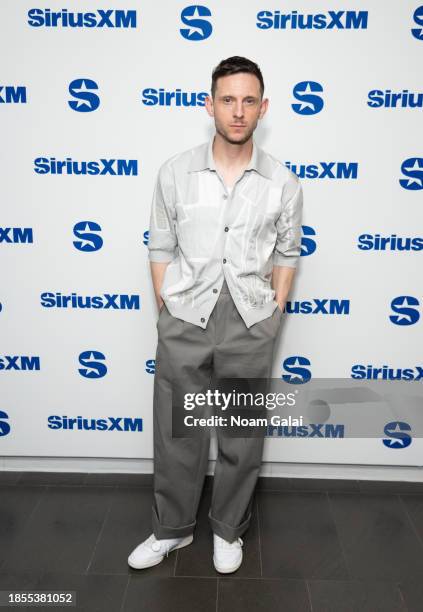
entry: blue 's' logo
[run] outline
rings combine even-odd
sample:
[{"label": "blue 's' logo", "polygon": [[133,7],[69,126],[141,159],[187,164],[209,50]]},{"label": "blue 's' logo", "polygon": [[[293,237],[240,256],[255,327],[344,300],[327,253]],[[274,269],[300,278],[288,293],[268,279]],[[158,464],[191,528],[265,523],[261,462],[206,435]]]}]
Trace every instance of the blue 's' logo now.
[{"label": "blue 's' logo", "polygon": [[146,373],[151,374],[155,374],[155,359],[148,359],[146,362],[145,366]]},{"label": "blue 's' logo", "polygon": [[211,17],[211,11],[206,6],[198,5],[191,5],[184,8],[181,13],[181,21],[189,28],[181,28],[180,31],[181,35],[188,40],[195,41],[203,40],[211,36],[212,30],[211,22],[201,17]]},{"label": "blue 's' logo", "polygon": [[301,240],[301,256],[308,256],[314,253],[316,249],[316,241],[308,236],[315,236],[316,234],[315,230],[310,226],[303,225],[302,228],[303,236]]},{"label": "blue 's' logo", "polygon": [[323,98],[314,92],[323,92],[323,88],[320,83],[312,81],[303,81],[296,84],[293,91],[294,97],[301,102],[299,104],[294,102],[291,106],[296,113],[303,115],[314,115],[321,111],[324,105]]},{"label": "blue 's' logo", "polygon": [[6,412],[0,410],[0,437],[4,436],[9,434],[11,428],[9,422],[6,420],[9,418],[7,413],[4,413]]},{"label": "blue 's' logo", "polygon": [[310,360],[305,357],[296,355],[287,358],[284,360],[282,366],[289,373],[282,375],[282,378],[285,382],[293,384],[302,384],[308,382],[311,378],[311,373],[310,369],[301,366],[311,366]]},{"label": "blue 's' logo", "polygon": [[411,29],[411,32],[414,37],[419,40],[423,40],[423,6],[419,6],[414,12],[413,17],[414,22],[421,27]]},{"label": "blue 's' logo", "polygon": [[83,368],[79,368],[78,370],[81,375],[86,378],[94,379],[101,378],[105,376],[107,372],[107,366],[99,360],[104,360],[106,359],[104,354],[98,351],[83,351],[79,356],[79,361],[81,365],[86,366]]},{"label": "blue 's' logo", "polygon": [[98,95],[92,92],[92,90],[98,90],[98,85],[94,80],[86,78],[80,78],[72,81],[69,85],[69,93],[78,100],[70,100],[68,103],[71,109],[78,112],[91,112],[97,109],[100,104],[100,99]]},{"label": "blue 's' logo", "polygon": [[398,296],[391,301],[391,309],[397,314],[388,316],[391,322],[397,325],[406,326],[415,324],[419,320],[420,316],[419,310],[414,306],[419,306],[419,300],[413,296],[401,295],[403,296]]},{"label": "blue 's' logo", "polygon": [[410,446],[412,439],[411,435],[405,432],[411,432],[411,428],[409,424],[404,422],[399,421],[395,421],[386,424],[384,428],[384,434],[388,437],[381,440],[386,447],[393,449],[402,449]]},{"label": "blue 's' logo", "polygon": [[91,221],[80,221],[74,225],[73,230],[74,235],[81,240],[73,241],[73,244],[77,250],[85,252],[92,252],[101,249],[103,245],[103,239],[97,232],[101,232],[101,227],[98,223]]},{"label": "blue 's' logo", "polygon": [[413,157],[407,159],[402,163],[401,168],[402,174],[410,178],[405,179],[399,179],[399,183],[404,189],[411,190],[423,190],[423,158],[419,157]]}]

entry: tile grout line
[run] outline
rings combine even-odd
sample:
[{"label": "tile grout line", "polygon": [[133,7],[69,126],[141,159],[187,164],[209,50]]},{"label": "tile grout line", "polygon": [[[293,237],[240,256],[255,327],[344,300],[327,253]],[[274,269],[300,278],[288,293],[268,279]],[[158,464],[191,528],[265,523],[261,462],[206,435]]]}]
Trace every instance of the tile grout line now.
[{"label": "tile grout line", "polygon": [[[84,573],[86,575],[87,575],[92,562],[95,555],[96,550],[104,529],[112,507],[113,503],[113,496],[111,493],[110,498],[109,506],[105,515],[103,522],[99,531],[98,536],[94,545],[91,557],[90,558],[88,565]],[[114,491],[115,493],[116,491],[116,486],[113,487]]]},{"label": "tile grout line", "polygon": [[400,494],[399,493],[396,497],[398,498],[400,505],[402,508],[407,518],[408,522],[418,541],[421,547],[423,548],[423,541],[415,524],[411,516],[410,515],[406,506],[403,499],[402,499]]},{"label": "tile grout line", "polygon": [[258,497],[256,497],[256,511],[257,515],[258,535],[259,554],[260,570],[260,577],[263,577],[262,559],[261,548],[261,536],[260,523],[259,510],[258,501]]},{"label": "tile grout line", "polygon": [[336,521],[336,520],[328,490],[326,493],[327,502],[328,500],[329,511],[332,518],[336,533],[340,548],[345,565],[348,575],[348,579],[352,581],[352,575],[351,571],[341,538]]},{"label": "tile grout line", "polygon": [[122,601],[121,605],[120,610],[119,612],[123,612],[125,604],[127,594],[131,575],[128,575],[128,577],[124,592],[122,597]]},{"label": "tile grout line", "polygon": [[312,600],[310,587],[308,578],[307,580],[306,578],[305,582],[308,595],[308,597],[310,608],[310,612],[313,612],[313,609]]}]

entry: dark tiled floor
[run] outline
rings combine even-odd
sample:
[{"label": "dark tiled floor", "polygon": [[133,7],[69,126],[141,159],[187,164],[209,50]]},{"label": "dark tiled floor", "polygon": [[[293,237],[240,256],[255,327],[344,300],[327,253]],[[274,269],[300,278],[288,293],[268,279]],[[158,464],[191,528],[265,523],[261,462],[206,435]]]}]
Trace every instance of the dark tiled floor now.
[{"label": "dark tiled floor", "polygon": [[128,567],[127,558],[132,549],[151,533],[152,477],[139,475],[35,473],[0,472],[0,590],[74,590],[77,594],[77,609],[89,612],[186,612],[288,611],[297,612],[383,612],[398,611],[421,612],[423,608],[423,485],[416,483],[393,483],[354,481],[262,478],[257,485],[252,522],[243,539],[244,562],[237,572],[226,576],[216,573],[212,561],[212,536],[207,515],[211,498],[212,477],[207,477],[199,510],[193,545],[170,554],[161,564],[149,569],[137,571]]}]

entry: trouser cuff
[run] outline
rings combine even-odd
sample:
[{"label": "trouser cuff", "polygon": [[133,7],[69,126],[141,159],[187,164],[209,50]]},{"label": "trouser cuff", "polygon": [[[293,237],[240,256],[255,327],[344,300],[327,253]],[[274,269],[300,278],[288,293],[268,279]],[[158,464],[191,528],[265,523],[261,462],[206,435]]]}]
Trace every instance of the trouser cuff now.
[{"label": "trouser cuff", "polygon": [[214,518],[211,514],[211,510],[209,510],[208,516],[210,524],[212,528],[213,532],[229,542],[232,542],[243,533],[248,529],[251,519],[251,512],[246,520],[239,525],[234,527],[218,520]]},{"label": "trouser cuff", "polygon": [[154,506],[152,506],[152,524],[153,532],[156,538],[159,539],[178,538],[187,536],[193,533],[196,522],[182,526],[178,527],[167,526],[160,523]]}]

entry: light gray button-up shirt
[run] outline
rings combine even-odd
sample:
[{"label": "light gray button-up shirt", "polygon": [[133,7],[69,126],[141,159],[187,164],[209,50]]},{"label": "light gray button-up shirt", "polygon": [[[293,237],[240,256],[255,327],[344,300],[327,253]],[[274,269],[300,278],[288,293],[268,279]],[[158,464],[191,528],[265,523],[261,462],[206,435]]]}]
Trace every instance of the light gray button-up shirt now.
[{"label": "light gray button-up shirt", "polygon": [[252,158],[230,193],[215,165],[212,149],[214,134],[209,141],[169,158],[160,166],[154,192],[151,210],[148,247],[150,262],[168,262],[160,293],[171,315],[205,329],[225,279],[239,313],[248,328],[271,315],[278,306],[270,283],[273,265],[296,267],[300,253],[303,197],[301,184],[296,174],[258,146],[253,138]]}]

